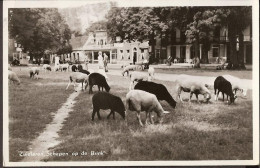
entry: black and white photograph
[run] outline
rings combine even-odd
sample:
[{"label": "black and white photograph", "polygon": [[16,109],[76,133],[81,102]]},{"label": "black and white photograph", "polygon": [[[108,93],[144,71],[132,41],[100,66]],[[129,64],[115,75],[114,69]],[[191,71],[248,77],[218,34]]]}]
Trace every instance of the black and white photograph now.
[{"label": "black and white photograph", "polygon": [[3,96],[3,156],[4,166],[119,166],[134,166],[237,165],[259,165],[259,0],[240,0],[226,1],[207,0],[182,1],[172,0],[152,1],[104,0],[95,1],[87,0],[76,1],[68,0],[48,0],[44,1],[3,1]]}]

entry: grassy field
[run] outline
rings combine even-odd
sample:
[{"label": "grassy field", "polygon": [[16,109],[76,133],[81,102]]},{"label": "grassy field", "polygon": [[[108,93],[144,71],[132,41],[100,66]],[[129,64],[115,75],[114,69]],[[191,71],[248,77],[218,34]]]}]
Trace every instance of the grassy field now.
[{"label": "grassy field", "polygon": [[[94,121],[91,121],[92,108],[91,97],[87,92],[82,92],[76,99],[76,103],[73,109],[59,133],[62,143],[50,150],[55,153],[69,153],[69,156],[50,157],[44,161],[79,161],[102,160],[127,160],[131,161],[148,160],[241,160],[252,159],[252,90],[248,91],[247,99],[243,99],[239,97],[234,105],[229,105],[221,99],[216,103],[212,92],[212,98],[209,104],[201,103],[197,103],[194,96],[191,103],[187,102],[189,96],[186,92],[183,97],[186,102],[182,103],[178,102],[176,109],[172,109],[165,101],[161,102],[163,109],[172,112],[164,116],[163,124],[148,125],[142,128],[138,123],[135,112],[128,112],[126,120],[123,120],[120,115],[116,114],[116,120],[106,118],[110,111],[101,110],[101,114],[102,120],[98,120],[96,116]],[[11,161],[17,161],[21,159],[16,156],[18,150],[26,150],[31,140],[35,138],[43,129],[45,125],[51,121],[52,115],[73,91],[72,85],[68,91],[64,91],[67,80],[67,74],[58,72],[50,74],[42,74],[40,79],[36,81],[29,80],[26,72],[22,70],[17,72],[21,76],[22,84],[19,86],[9,86],[9,96],[10,106],[9,117],[10,135],[10,145]],[[129,83],[129,79],[119,76],[115,76],[109,75],[108,83],[111,87],[111,93],[121,97],[124,102],[128,91]],[[164,84],[176,100],[175,82],[155,81]],[[235,76],[241,76],[249,72],[243,71],[243,73],[237,71]],[[91,155],[91,151],[98,152],[104,153],[101,155]],[[97,93],[97,86],[92,90]],[[143,122],[146,115],[142,114]],[[87,152],[87,155],[81,155],[83,152]],[[71,154],[79,153],[77,156]],[[198,73],[197,69],[194,73]],[[202,99],[202,95],[198,98]]]},{"label": "grassy field", "polygon": [[[157,124],[145,126],[144,129],[140,127],[137,121],[135,112],[128,112],[127,122],[118,115],[116,115],[116,120],[111,119],[107,121],[106,117],[109,111],[101,111],[102,121],[95,118],[95,122],[91,121],[92,107],[91,100],[92,96],[87,93],[82,93],[78,98],[74,110],[67,119],[63,128],[60,132],[60,138],[64,141],[52,150],[56,153],[61,153],[65,152],[72,153],[78,152],[79,156],[54,157],[46,159],[46,161],[66,161],[70,160],[75,161],[102,160],[129,160],[133,161],[146,160],[223,160],[252,159],[252,109],[251,90],[248,94],[249,99],[238,99],[235,105],[229,106],[221,101],[217,102],[212,101],[210,104],[198,104],[193,96],[193,103],[178,103],[175,111],[165,102],[161,102],[164,109],[172,112],[164,117],[164,121],[162,125]],[[111,93],[121,97],[125,101],[129,80],[122,77],[110,76]],[[172,82],[167,82],[155,81],[165,84],[175,98],[176,96]],[[91,155],[91,150],[96,152],[105,151],[105,155]],[[80,155],[83,151],[88,153],[88,155]],[[185,94],[186,102],[189,94]],[[144,113],[142,116],[144,122]]]},{"label": "grassy field", "polygon": [[41,78],[38,80],[33,80],[29,79],[29,75],[24,67],[21,72],[19,69],[15,69],[21,81],[21,85],[18,86],[13,84],[9,84],[9,131],[10,135],[9,139],[10,157],[10,161],[18,161],[22,159],[19,155],[19,151],[23,151],[28,150],[28,145],[29,147],[31,141],[39,135],[39,133],[43,131],[46,125],[52,121],[53,113],[57,111],[60,107],[62,103],[64,103],[68,96],[73,90],[64,92],[67,82],[63,81],[65,80],[58,79],[59,75],[55,75],[58,77],[53,79],[48,79],[43,77],[49,76],[41,74]]}]

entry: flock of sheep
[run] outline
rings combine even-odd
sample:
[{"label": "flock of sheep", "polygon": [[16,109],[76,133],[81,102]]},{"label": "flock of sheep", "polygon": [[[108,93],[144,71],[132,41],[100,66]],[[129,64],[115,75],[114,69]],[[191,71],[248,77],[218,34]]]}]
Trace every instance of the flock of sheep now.
[{"label": "flock of sheep", "polygon": [[[122,73],[123,77],[126,72],[130,79],[129,91],[126,95],[126,104],[125,106],[121,98],[109,93],[110,87],[107,82],[108,77],[103,69],[100,69],[96,72],[92,70],[86,70],[80,65],[72,65],[71,68],[72,72],[69,76],[69,82],[66,88],[66,91],[73,82],[74,86],[74,90],[76,91],[76,83],[82,83],[82,90],[85,90],[89,84],[89,94],[93,93],[92,89],[94,85],[97,85],[99,91],[105,89],[106,92],[98,92],[93,95],[92,100],[93,108],[92,119],[93,121],[96,113],[100,120],[100,109],[106,110],[110,109],[111,111],[107,117],[108,119],[112,114],[115,119],[115,112],[121,115],[125,120],[126,116],[126,111],[136,111],[138,120],[140,125],[143,126],[140,115],[141,111],[146,111],[146,118],[145,122],[147,125],[150,119],[150,123],[154,123],[151,114],[154,111],[157,115],[159,123],[162,123],[162,117],[164,113],[168,113],[170,112],[164,111],[159,101],[164,100],[173,108],[175,108],[177,103],[163,84],[152,82],[154,78],[154,68],[150,67],[148,70],[148,74],[146,73],[136,71],[136,65],[129,65],[124,68]],[[194,93],[199,103],[198,95],[200,94],[204,96],[205,103],[211,99],[211,94],[209,90],[210,85],[201,80],[189,75],[178,75],[176,82],[177,95],[182,103],[181,91],[190,92],[189,100],[190,102]],[[240,79],[229,75],[224,75],[216,78],[214,82],[215,100],[218,100],[219,91],[223,93],[223,100],[226,93],[229,104],[234,102],[237,96],[236,95],[237,90],[244,92],[244,96],[246,96],[247,89],[240,85]],[[20,81],[16,74],[9,68],[9,80],[20,84]],[[40,71],[38,67],[33,67],[29,70],[31,79],[32,78],[38,77]],[[68,71],[70,66],[64,65],[59,65],[54,67],[54,71],[60,70],[63,71]],[[51,67],[48,65],[43,65],[42,69],[51,71]],[[133,73],[129,73],[132,69]],[[134,85],[135,81],[138,84]]]}]

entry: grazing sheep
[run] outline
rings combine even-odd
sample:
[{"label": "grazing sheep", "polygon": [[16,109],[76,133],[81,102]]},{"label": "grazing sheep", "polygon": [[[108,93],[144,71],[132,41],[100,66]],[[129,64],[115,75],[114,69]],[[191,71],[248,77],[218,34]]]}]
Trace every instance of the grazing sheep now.
[{"label": "grazing sheep", "polygon": [[155,71],[153,67],[149,67],[148,72],[148,74],[152,81],[154,78]]},{"label": "grazing sheep", "polygon": [[127,73],[127,77],[129,74],[130,69],[131,70],[135,71],[136,69],[136,65],[129,65],[125,67],[124,68],[122,73],[123,77],[126,71]]},{"label": "grazing sheep", "polygon": [[78,83],[82,83],[82,90],[84,90],[83,87],[83,82],[85,85],[85,91],[88,85],[88,80],[89,76],[86,74],[79,72],[73,72],[75,73],[71,73],[69,77],[69,82],[66,88],[66,91],[72,82],[74,83],[74,89],[76,92],[76,82]]},{"label": "grazing sheep", "polygon": [[140,125],[143,126],[143,124],[141,121],[140,113],[141,111],[145,111],[146,113],[146,124],[148,124],[148,115],[150,119],[150,121],[153,125],[152,115],[151,114],[153,111],[158,114],[157,115],[160,124],[161,122],[162,124],[162,113],[168,113],[164,111],[161,105],[154,94],[149,93],[145,91],[139,90],[130,90],[126,96],[126,110],[135,111],[137,112],[137,117]]},{"label": "grazing sheep", "polygon": [[47,64],[45,64],[43,65],[43,69],[46,73],[47,70],[51,71],[51,66]]},{"label": "grazing sheep", "polygon": [[73,71],[71,72],[75,72],[79,70],[78,69],[76,65],[72,65],[71,70]]},{"label": "grazing sheep", "polygon": [[203,83],[203,82],[198,80],[192,76],[186,75],[179,75],[176,81],[177,83],[177,91],[179,99],[180,99],[182,103],[183,101],[181,97],[181,91],[188,92],[190,92],[189,102],[190,102],[192,97],[193,93],[195,94],[198,102],[199,102],[198,97],[199,93],[200,94],[204,95],[204,98],[207,103],[211,98],[211,96],[210,92],[207,87],[208,87],[208,85]]},{"label": "grazing sheep", "polygon": [[78,71],[82,70],[83,68],[81,64],[78,64]]},{"label": "grazing sheep", "polygon": [[38,80],[39,71],[38,67],[33,67],[29,70],[30,76],[30,78],[35,78],[35,75],[38,75],[36,77]]},{"label": "grazing sheep", "polygon": [[101,109],[105,110],[110,109],[111,111],[107,117],[108,120],[111,114],[113,114],[113,119],[115,119],[115,112],[119,113],[122,117],[124,120],[125,118],[125,107],[121,99],[121,98],[106,92],[97,92],[92,98],[93,107],[92,120],[93,122],[96,113],[97,111],[97,115],[99,119],[101,119],[99,111]]},{"label": "grazing sheep", "polygon": [[97,73],[101,74],[102,75],[107,79],[108,79],[108,75],[107,77],[106,73],[104,69],[98,69]]},{"label": "grazing sheep", "polygon": [[130,83],[129,90],[132,90],[135,80],[137,82],[144,81],[148,81],[148,77],[145,73],[137,72],[133,72],[129,75],[130,77]]},{"label": "grazing sheep", "polygon": [[107,93],[108,91],[109,93],[110,89],[109,85],[108,85],[106,80],[104,76],[98,73],[91,73],[89,76],[89,93],[93,93],[92,88],[94,85],[98,85],[98,88],[100,92],[100,87],[102,88],[102,92],[104,87]]},{"label": "grazing sheep", "polygon": [[223,77],[231,83],[233,92],[235,95],[238,90],[241,91],[241,94],[242,92],[245,97],[247,94],[247,92],[248,88],[244,85],[243,84],[242,80],[239,78],[235,77],[231,75],[223,75]]},{"label": "grazing sheep", "polygon": [[145,81],[141,81],[136,84],[134,88],[136,90],[141,90],[154,94],[157,98],[159,100],[163,100],[167,101],[174,109],[176,106],[176,102],[172,97],[165,86],[162,84],[155,83],[153,82]]},{"label": "grazing sheep", "polygon": [[[223,96],[223,102],[224,100],[224,94],[227,94],[227,101],[229,96],[230,96],[230,101],[228,102],[229,104],[234,103],[234,102],[236,98],[236,94],[234,97],[234,93],[232,91],[232,87],[230,82],[221,76],[219,76],[215,79],[214,83],[215,99],[217,102],[218,98],[219,92],[222,92]],[[218,91],[217,94],[216,96],[216,91]]]},{"label": "grazing sheep", "polygon": [[61,64],[61,71],[67,71],[68,73],[69,69],[69,64],[67,63],[65,64]]},{"label": "grazing sheep", "polygon": [[8,79],[14,83],[17,83],[19,86],[21,82],[20,81],[16,73],[9,70],[8,71]]}]

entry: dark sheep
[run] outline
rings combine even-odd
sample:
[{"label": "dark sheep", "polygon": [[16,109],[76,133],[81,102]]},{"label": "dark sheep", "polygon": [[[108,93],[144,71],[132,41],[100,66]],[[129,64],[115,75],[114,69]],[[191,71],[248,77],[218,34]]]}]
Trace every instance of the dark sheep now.
[{"label": "dark sheep", "polygon": [[78,64],[78,71],[84,70],[83,69],[82,65]]},{"label": "dark sheep", "polygon": [[90,72],[84,69],[80,69],[82,70],[79,70],[79,72],[89,75],[90,73]]},{"label": "dark sheep", "polygon": [[46,71],[47,70],[51,71],[51,67],[46,67]]},{"label": "dark sheep", "polygon": [[125,118],[125,107],[121,99],[121,98],[118,97],[109,93],[105,92],[97,92],[92,98],[93,107],[92,120],[93,122],[96,112],[99,119],[99,120],[101,119],[99,111],[101,109],[105,110],[110,109],[111,111],[107,117],[108,120],[110,116],[112,113],[113,115],[113,119],[115,119],[115,112],[116,112],[121,115],[124,120]]},{"label": "dark sheep", "polygon": [[134,89],[142,90],[153,94],[157,97],[158,100],[163,100],[167,101],[174,109],[176,106],[176,102],[172,97],[165,86],[163,84],[153,83],[155,82],[144,81],[140,81],[135,85]]},{"label": "dark sheep", "polygon": [[77,66],[76,65],[72,65],[72,71],[75,72],[78,70]]},{"label": "dark sheep", "polygon": [[[229,96],[230,96],[230,100],[229,104],[234,103],[234,102],[236,98],[236,94],[235,96],[232,90],[232,86],[231,83],[224,78],[225,77],[219,76],[215,79],[214,83],[215,99],[215,100],[219,100],[218,99],[219,92],[222,92],[223,96],[223,102],[224,100],[224,94],[227,94],[227,101]],[[217,94],[216,96],[216,92],[218,90]]]},{"label": "dark sheep", "polygon": [[104,76],[98,73],[91,73],[89,76],[89,93],[93,93],[92,88],[94,85],[98,85],[98,88],[100,92],[100,87],[102,88],[102,92],[104,87],[107,93],[108,91],[109,93],[110,89],[109,85],[108,85],[106,80]]}]

